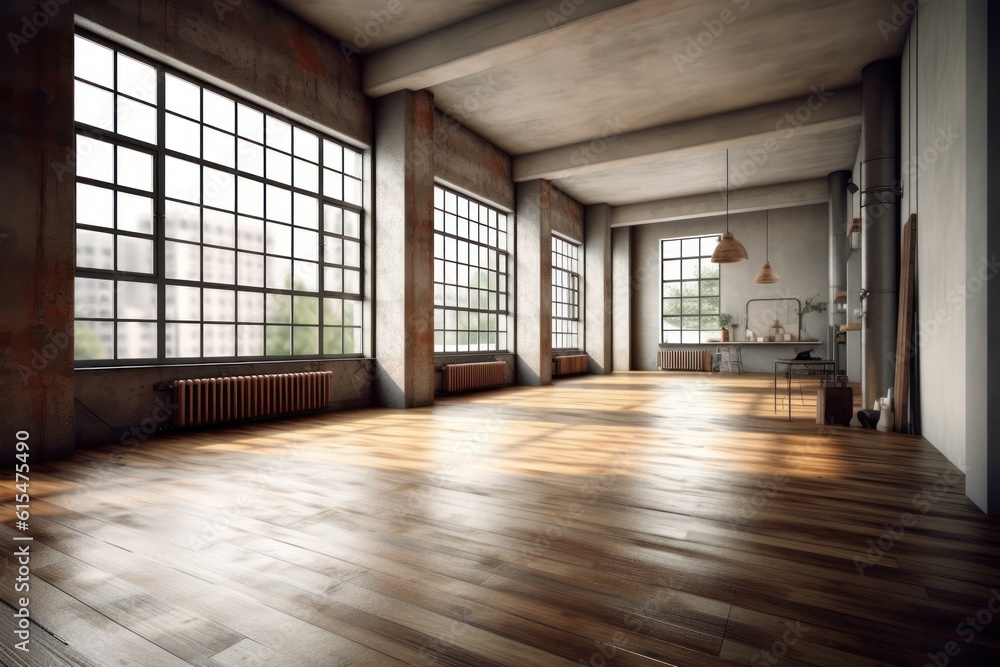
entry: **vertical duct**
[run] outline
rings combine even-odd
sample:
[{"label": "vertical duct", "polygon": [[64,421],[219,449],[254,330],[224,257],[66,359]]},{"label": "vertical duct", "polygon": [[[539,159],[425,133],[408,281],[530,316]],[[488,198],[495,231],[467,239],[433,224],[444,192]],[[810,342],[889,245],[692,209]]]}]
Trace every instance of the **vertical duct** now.
[{"label": "vertical duct", "polygon": [[847,291],[847,257],[850,243],[845,231],[849,215],[847,185],[852,173],[846,170],[841,170],[828,175],[829,205],[829,284],[828,307],[830,331],[828,338],[829,350],[829,358],[835,358],[836,335],[843,318],[836,308],[836,295],[838,291]]},{"label": "vertical duct", "polygon": [[862,265],[861,269],[862,307],[863,311],[861,335],[863,364],[862,393],[863,406],[868,409],[894,382],[898,307],[899,253],[899,201],[900,197],[899,166],[899,64],[891,60],[879,60],[862,69],[862,133],[861,152]]}]

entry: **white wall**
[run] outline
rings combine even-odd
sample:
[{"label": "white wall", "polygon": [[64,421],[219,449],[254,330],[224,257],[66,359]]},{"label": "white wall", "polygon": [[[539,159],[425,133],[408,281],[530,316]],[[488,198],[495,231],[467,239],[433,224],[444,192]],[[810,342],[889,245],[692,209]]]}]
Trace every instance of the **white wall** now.
[{"label": "white wall", "polygon": [[901,203],[901,219],[906,220],[911,212],[918,214],[917,291],[916,319],[918,326],[921,431],[924,436],[961,470],[966,471],[966,330],[965,303],[955,296],[966,281],[966,146],[968,142],[965,113],[966,89],[965,45],[966,7],[965,0],[937,0],[924,4],[913,24],[902,59],[903,100],[901,106],[903,199]]},{"label": "white wall", "polygon": [[[750,259],[741,263],[721,265],[721,309],[739,321],[749,298],[795,297],[802,301],[817,294],[825,302],[828,286],[828,208],[826,204],[774,210],[769,213],[771,264],[782,280],[776,285],[755,285],[753,279],[765,260],[765,216],[763,211],[730,216],[730,229],[747,249]],[[661,335],[660,254],[660,239],[713,234],[725,231],[725,216],[712,217],[644,225],[632,227],[632,353],[636,370],[656,370],[656,356]],[[746,371],[773,372],[773,358],[789,354],[786,348],[747,348],[743,351]],[[823,354],[828,330],[828,313],[803,315],[803,328],[823,343],[816,345],[817,353]]]}]

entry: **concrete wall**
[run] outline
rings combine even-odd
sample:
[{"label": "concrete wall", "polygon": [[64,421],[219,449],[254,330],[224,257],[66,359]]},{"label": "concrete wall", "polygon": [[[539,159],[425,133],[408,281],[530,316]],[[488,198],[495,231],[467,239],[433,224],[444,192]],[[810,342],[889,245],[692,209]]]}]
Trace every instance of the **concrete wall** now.
[{"label": "concrete wall", "polygon": [[[0,56],[4,82],[0,103],[0,195],[5,211],[0,223],[0,366],[0,464],[9,465],[14,461],[16,432],[28,431],[31,463],[67,456],[73,452],[73,346],[74,202],[73,165],[73,17],[71,9],[65,7],[26,43],[6,43]],[[11,0],[0,5],[0,22],[5,26],[21,26],[22,17],[30,17],[39,9],[33,0]]]},{"label": "concrete wall", "polygon": [[508,211],[513,211],[515,207],[511,157],[462,125],[456,119],[435,109],[434,126],[434,177],[453,189]]},{"label": "concrete wall", "polygon": [[75,377],[75,390],[78,398],[75,413],[75,431],[77,447],[85,447],[111,443],[136,444],[155,434],[172,429],[172,392],[154,389],[154,384],[167,384],[175,380],[291,372],[331,371],[333,375],[330,409],[341,409],[365,407],[371,404],[373,361],[365,359],[347,359],[331,361],[288,362],[268,362],[222,365],[211,364],[125,368],[108,371],[96,369],[77,370]]},{"label": "concrete wall", "polygon": [[343,139],[371,145],[372,121],[370,102],[361,92],[359,63],[357,59],[350,63],[343,57],[336,42],[282,9],[277,4],[260,0],[243,0],[239,2],[207,2],[203,0],[172,0],[168,3],[151,0],[128,2],[109,0],[75,0],[75,6],[81,25],[133,48],[261,104],[278,109],[295,119],[324,129]]},{"label": "concrete wall", "polygon": [[[764,212],[730,215],[730,230],[747,248],[750,259],[741,263],[721,265],[721,311],[734,315],[734,322],[742,322],[746,302],[752,298],[797,298],[803,301],[818,294],[824,302],[828,284],[828,216],[826,203],[809,206],[770,211],[770,261],[782,280],[776,285],[757,285],[752,281],[765,259]],[[725,217],[711,217],[632,227],[632,319],[631,344],[634,370],[652,370],[656,369],[656,356],[661,337],[661,289],[659,263],[661,239],[722,233],[725,229]],[[773,360],[787,354],[788,350],[780,347],[748,346],[743,349],[744,369],[751,372],[773,372]],[[829,317],[826,312],[803,315],[802,328],[821,342],[816,344],[817,354],[825,348]]]},{"label": "concrete wall", "polygon": [[584,207],[574,199],[557,188],[553,186],[551,200],[551,231],[578,243],[584,243]]}]

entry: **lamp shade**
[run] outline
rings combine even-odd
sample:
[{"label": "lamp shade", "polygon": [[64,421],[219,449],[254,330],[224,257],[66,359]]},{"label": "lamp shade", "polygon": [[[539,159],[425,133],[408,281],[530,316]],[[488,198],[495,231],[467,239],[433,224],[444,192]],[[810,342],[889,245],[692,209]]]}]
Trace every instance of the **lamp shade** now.
[{"label": "lamp shade", "polygon": [[757,284],[774,284],[778,283],[780,278],[776,271],[770,265],[769,261],[765,261],[763,266],[756,275],[754,281]]},{"label": "lamp shade", "polygon": [[748,259],[748,254],[746,249],[743,244],[736,240],[731,232],[727,230],[722,236],[721,240],[713,252],[710,260],[714,263],[734,263]]}]

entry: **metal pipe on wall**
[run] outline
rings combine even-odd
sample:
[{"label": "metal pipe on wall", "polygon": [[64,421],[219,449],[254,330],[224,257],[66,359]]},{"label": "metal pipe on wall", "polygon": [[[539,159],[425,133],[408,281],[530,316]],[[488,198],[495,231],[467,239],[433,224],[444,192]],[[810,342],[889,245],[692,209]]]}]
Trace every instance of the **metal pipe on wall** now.
[{"label": "metal pipe on wall", "polygon": [[868,408],[893,385],[895,373],[899,278],[899,202],[901,194],[899,176],[899,120],[900,98],[899,63],[892,60],[879,60],[862,69],[861,209],[862,213],[862,264],[861,268],[862,314],[861,342],[864,367],[862,381],[862,406]]},{"label": "metal pipe on wall", "polygon": [[847,185],[851,175],[850,171],[842,170],[828,174],[829,202],[829,283],[828,306],[830,333],[828,339],[830,358],[836,359],[836,336],[843,318],[836,308],[836,293],[847,289],[847,259],[850,241],[846,235],[846,226],[849,214]]}]

